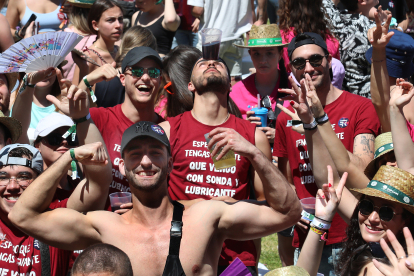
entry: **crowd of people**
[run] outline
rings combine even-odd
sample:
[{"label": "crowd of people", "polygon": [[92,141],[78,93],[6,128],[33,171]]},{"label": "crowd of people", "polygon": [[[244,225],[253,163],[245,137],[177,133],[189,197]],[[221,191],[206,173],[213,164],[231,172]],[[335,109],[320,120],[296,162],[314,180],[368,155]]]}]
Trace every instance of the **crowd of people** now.
[{"label": "crowd of people", "polygon": [[[262,237],[277,233],[278,251],[283,268],[273,270],[267,275],[394,275],[414,275],[414,62],[414,0],[336,0],[134,0],[0,0],[0,7],[7,7],[6,16],[0,14],[0,52],[4,52],[14,44],[40,34],[64,32],[82,36],[69,54],[62,57],[57,66],[29,72],[0,72],[0,275],[61,276],[108,275],[235,275],[227,269],[238,258],[251,276],[258,275]],[[221,29],[219,51],[214,58],[208,57],[201,35],[211,29]],[[250,56],[253,66],[247,76],[243,70],[244,51]],[[116,207],[111,200],[121,193],[131,198]]]}]

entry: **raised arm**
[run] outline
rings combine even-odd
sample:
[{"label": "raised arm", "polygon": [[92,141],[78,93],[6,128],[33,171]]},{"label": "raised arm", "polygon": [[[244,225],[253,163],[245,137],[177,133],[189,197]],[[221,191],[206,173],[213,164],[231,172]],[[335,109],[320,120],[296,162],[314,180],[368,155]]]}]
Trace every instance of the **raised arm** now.
[{"label": "raised arm", "polygon": [[398,167],[413,174],[414,174],[414,144],[407,128],[406,119],[403,113],[403,107],[411,101],[414,94],[414,89],[412,83],[405,82],[401,79],[397,79],[397,86],[393,90],[389,104],[392,138],[394,146],[394,151]]},{"label": "raised arm", "polygon": [[180,17],[177,14],[174,5],[173,0],[165,0],[164,18],[162,24],[164,28],[170,31],[176,31],[180,25],[181,19],[180,21]]},{"label": "raised arm", "polygon": [[371,99],[377,114],[381,123],[381,128],[383,133],[391,131],[390,118],[388,105],[390,97],[390,85],[386,62],[386,46],[393,34],[393,32],[388,33],[389,25],[391,21],[391,14],[388,18],[387,22],[382,27],[379,17],[378,12],[375,15],[376,28],[371,28],[368,32],[368,38],[373,47],[372,51],[371,70]]},{"label": "raised arm", "polygon": [[[80,145],[98,142],[102,145],[102,151],[107,157],[109,155],[102,137],[98,129],[90,118],[86,119],[89,112],[89,97],[87,92],[71,84],[71,82],[62,78],[60,70],[57,76],[57,80],[61,86],[61,93],[60,100],[51,95],[47,95],[47,99],[56,105],[62,113],[72,118],[75,122],[81,120],[76,124],[77,128],[76,133]],[[68,201],[67,207],[82,212],[96,210],[100,210],[104,208],[108,195],[109,186],[112,179],[112,167],[109,161],[104,166],[91,166],[87,164],[84,167],[85,179],[80,182]]]},{"label": "raised arm", "polygon": [[[100,242],[100,234],[94,227],[91,218],[91,214],[86,216],[73,210],[64,208],[58,208],[52,211],[44,212],[48,207],[53,198],[60,178],[64,176],[69,168],[72,160],[70,152],[66,152],[50,167],[33,181],[20,197],[9,214],[10,221],[29,235],[39,239],[53,246],[57,246],[60,248],[71,250],[83,248],[95,243]],[[103,165],[108,162],[107,156],[101,143],[96,143],[87,145],[74,149],[75,158],[81,163],[85,165]]]},{"label": "raised arm", "polygon": [[[261,206],[244,202],[239,202],[232,204],[226,204],[220,219],[219,227],[225,236],[232,239],[252,239],[261,237],[287,228],[295,224],[300,218],[301,206],[295,193],[282,173],[274,166],[266,155],[256,147],[247,141],[233,129],[221,128],[219,127],[210,132],[210,138],[212,138],[208,145],[210,149],[217,142],[216,148],[212,151],[212,156],[216,155],[218,150],[223,147],[221,153],[216,157],[219,159],[230,150],[247,158],[251,163],[260,178],[263,185],[264,194],[267,204]],[[261,138],[266,142],[266,137]]]},{"label": "raised arm", "polygon": [[[258,0],[258,3],[256,20],[253,24],[258,26],[267,23],[267,2],[266,0]],[[253,7],[254,10],[254,4],[252,7]]]}]

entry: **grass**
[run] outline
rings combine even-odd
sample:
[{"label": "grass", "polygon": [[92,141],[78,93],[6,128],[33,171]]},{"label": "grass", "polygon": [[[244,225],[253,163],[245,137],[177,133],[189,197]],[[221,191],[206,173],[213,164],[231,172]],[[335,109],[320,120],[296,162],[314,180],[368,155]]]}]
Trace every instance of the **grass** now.
[{"label": "grass", "polygon": [[276,232],[275,234],[262,238],[262,242],[261,243],[262,247],[261,250],[260,263],[262,263],[270,270],[276,269],[277,268],[282,267],[282,266],[278,253],[278,240]]}]

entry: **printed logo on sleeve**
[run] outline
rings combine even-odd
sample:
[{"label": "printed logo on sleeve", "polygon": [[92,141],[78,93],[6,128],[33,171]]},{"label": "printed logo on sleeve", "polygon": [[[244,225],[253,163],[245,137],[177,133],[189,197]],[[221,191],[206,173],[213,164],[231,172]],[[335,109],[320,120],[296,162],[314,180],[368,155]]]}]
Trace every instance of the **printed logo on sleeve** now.
[{"label": "printed logo on sleeve", "polygon": [[164,131],[160,126],[156,125],[152,125],[151,127],[153,131],[160,135],[164,135],[165,132]]},{"label": "printed logo on sleeve", "polygon": [[339,127],[344,128],[348,126],[349,124],[349,119],[345,117],[343,117],[339,119],[338,124]]}]

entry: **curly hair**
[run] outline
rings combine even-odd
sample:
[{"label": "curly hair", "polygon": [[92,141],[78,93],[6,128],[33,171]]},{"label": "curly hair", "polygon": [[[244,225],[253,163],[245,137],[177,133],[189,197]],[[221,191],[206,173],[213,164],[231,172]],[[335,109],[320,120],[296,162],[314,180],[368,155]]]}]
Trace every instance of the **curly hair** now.
[{"label": "curly hair", "polygon": [[[347,275],[353,275],[346,273],[356,264],[352,264],[355,258],[355,252],[362,246],[366,244],[362,237],[359,224],[358,215],[359,211],[358,207],[356,207],[350,220],[350,222],[346,230],[347,236],[343,242],[343,246],[340,254],[337,267],[335,267],[336,273],[338,275],[344,276]],[[405,227],[406,225],[413,234],[414,228],[414,215],[405,209],[403,210],[402,217],[406,222]],[[406,248],[405,238],[402,231],[398,233],[394,233],[402,246]],[[365,198],[363,195],[359,200],[358,205],[361,200]]]},{"label": "curly hair", "polygon": [[311,32],[319,34],[325,41],[327,34],[332,35],[329,30],[329,22],[326,14],[322,4],[322,0],[280,0],[279,5],[278,15],[280,19],[279,24],[279,28],[284,31],[288,31],[293,26],[295,36],[299,33],[307,32]]}]

